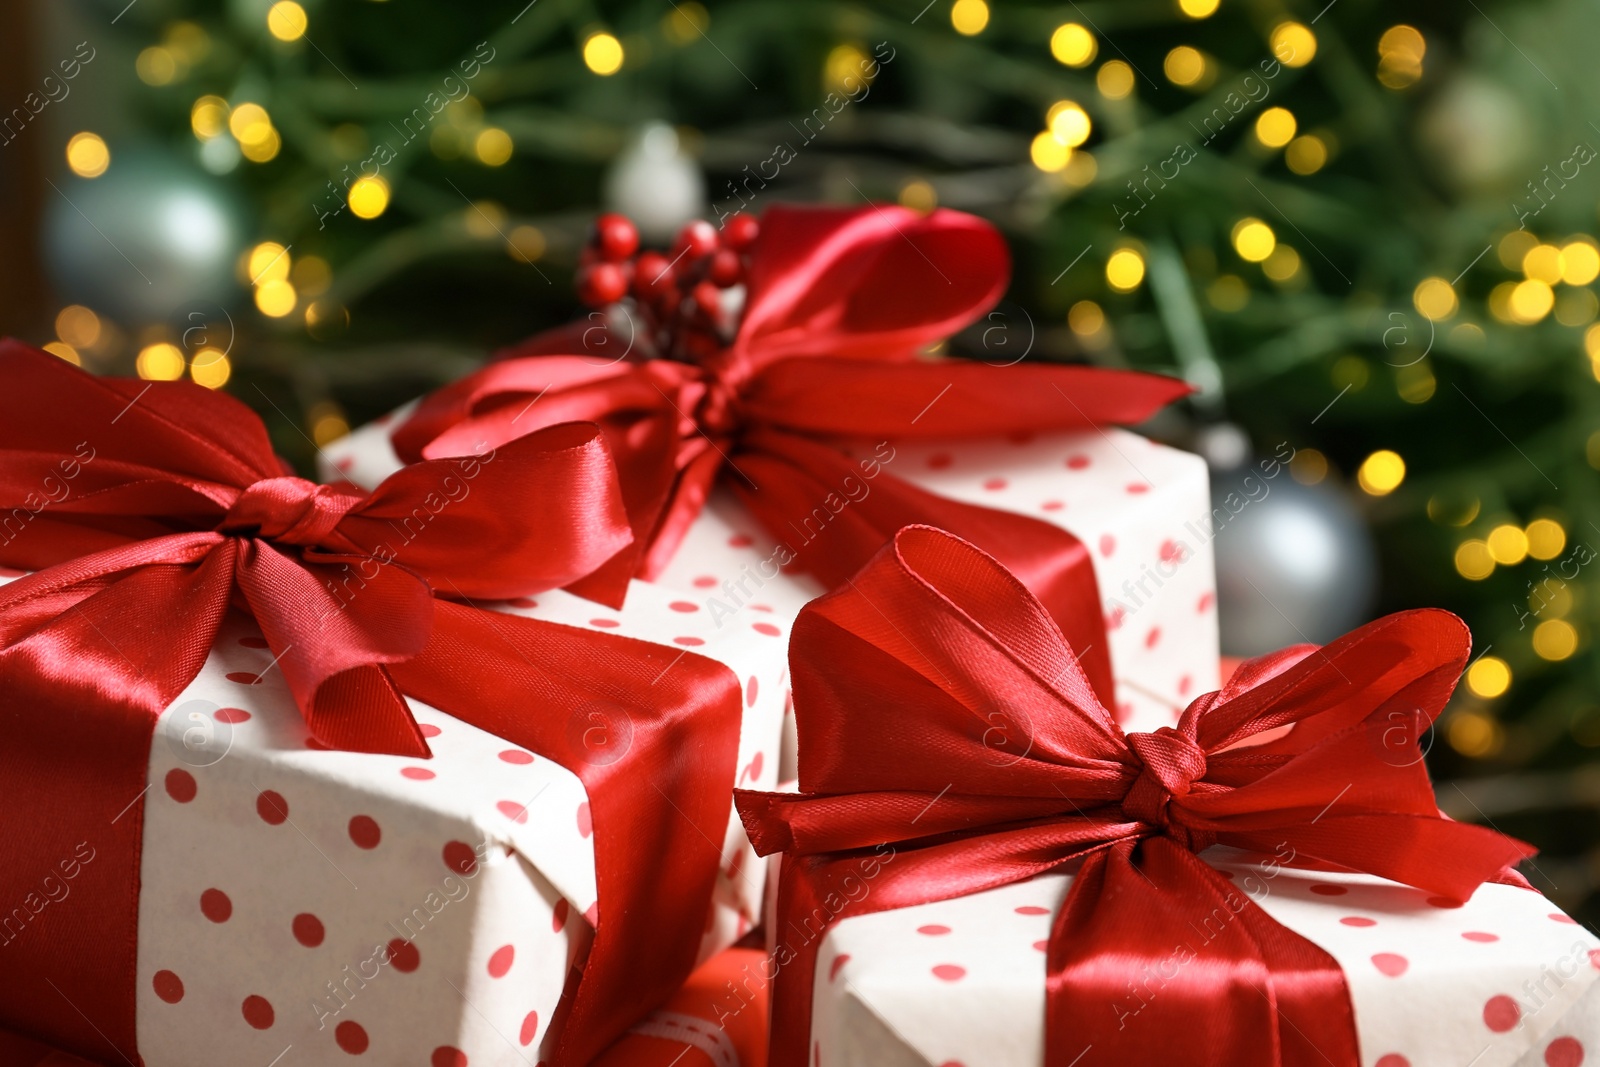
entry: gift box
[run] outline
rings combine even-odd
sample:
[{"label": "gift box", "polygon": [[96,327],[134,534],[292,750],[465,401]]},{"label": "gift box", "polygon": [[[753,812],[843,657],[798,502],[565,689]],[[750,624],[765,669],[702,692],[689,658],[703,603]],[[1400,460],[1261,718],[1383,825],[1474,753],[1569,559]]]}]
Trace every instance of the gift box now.
[{"label": "gift box", "polygon": [[[1071,534],[1086,546],[1100,594],[1101,610],[1115,681],[1117,718],[1126,728],[1148,730],[1173,723],[1188,700],[1219,685],[1214,561],[1207,467],[1200,458],[1116,427],[1078,433],[1025,435],[994,440],[890,441],[882,470],[951,500],[1001,509],[1043,521]],[[715,489],[656,580],[689,596],[718,622],[767,616],[781,626],[824,588],[813,576],[776,563],[792,555],[792,543],[779,541],[725,488]],[[401,466],[389,436],[415,407],[409,405],[326,446],[322,461],[326,478],[342,477],[372,487]],[[857,460],[874,455],[874,445],[854,443],[847,449]],[[792,756],[784,761],[792,779]]]},{"label": "gift box", "polygon": [[[674,989],[694,964],[744,935],[761,894],[765,863],[741,870],[749,845],[728,798],[734,782],[773,782],[785,691],[785,625],[761,618],[722,628],[670,589],[639,582],[616,608],[549,586],[579,580],[627,537],[614,496],[605,496],[607,454],[592,433],[560,431],[468,460],[411,468],[367,497],[282,475],[259,424],[238,402],[195,386],[93,378],[53,357],[5,342],[0,367],[9,384],[1,433],[0,662],[9,743],[0,758],[0,827],[7,841],[0,929],[0,1025],[104,1063],[140,1058],[165,1067],[250,1061],[516,1064],[584,1061]],[[562,518],[550,488],[572,482],[599,494]],[[550,517],[535,534],[521,518],[543,497]]]},{"label": "gift box", "polygon": [[1264,1067],[1581,1064],[1600,1035],[1600,943],[1509,868],[1533,850],[1490,829],[1453,822],[1439,815],[1419,744],[1469,660],[1470,636],[1448,613],[1416,610],[1376,621],[1321,649],[1301,645],[1241,665],[1222,689],[1194,699],[1174,726],[1125,732],[1103,706],[1044,608],[989,556],[939,530],[908,528],[848,585],[809,604],[795,623],[790,662],[800,753],[798,792],[737,794],[741,814],[760,852],[783,855],[766,975],[774,980],[772,1063],[829,1065],[1248,1064]]},{"label": "gift box", "polygon": [[[481,369],[433,393],[384,428],[400,461],[461,455],[574,419],[599,426],[617,458],[622,494],[635,535],[631,566],[618,559],[605,578],[639,577],[705,589],[705,606],[721,620],[778,597],[781,572],[805,573],[828,589],[842,584],[900,527],[924,522],[958,533],[1011,566],[1062,626],[1102,699],[1129,722],[1170,722],[1189,695],[1215,685],[1216,642],[1206,477],[1202,462],[1109,427],[1138,424],[1189,390],[1181,381],[1129,371],[1021,359],[995,306],[1008,285],[1009,255],[1001,235],[985,221],[948,209],[922,214],[897,206],[806,208],[779,205],[760,216],[686,227],[669,254],[639,253],[627,221],[609,216],[584,256],[578,292],[596,308],[587,318],[510,347]],[[332,455],[358,482],[394,468],[375,430]],[[718,508],[736,530],[710,559],[684,547],[705,507]],[[936,357],[950,335],[981,322],[984,360]],[[634,286],[589,285],[602,271]],[[743,507],[744,520],[718,503],[730,497]]]}]

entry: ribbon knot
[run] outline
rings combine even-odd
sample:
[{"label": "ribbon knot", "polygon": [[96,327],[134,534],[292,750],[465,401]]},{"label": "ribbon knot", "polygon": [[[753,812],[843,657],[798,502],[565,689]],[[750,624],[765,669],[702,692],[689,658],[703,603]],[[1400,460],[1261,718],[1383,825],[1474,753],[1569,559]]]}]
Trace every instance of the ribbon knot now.
[{"label": "ribbon knot", "polygon": [[305,547],[325,546],[327,538],[345,515],[363,501],[361,496],[291,476],[260,479],[244,489],[225,515],[218,529],[224,533],[247,533],[280,543]]},{"label": "ribbon knot", "polygon": [[1198,851],[1214,843],[1215,834],[1195,833],[1170,817],[1170,803],[1173,798],[1187,796],[1194,782],[1204,776],[1207,766],[1206,755],[1193,739],[1170,727],[1162,727],[1154,732],[1137,732],[1126,735],[1128,747],[1142,765],[1142,771],[1121,802],[1121,808],[1129,817],[1156,827],[1186,846]]},{"label": "ribbon knot", "polygon": [[714,439],[727,439],[733,437],[745,421],[737,388],[713,371],[704,369],[702,379],[704,391],[694,410],[693,417],[698,428],[708,437]]}]

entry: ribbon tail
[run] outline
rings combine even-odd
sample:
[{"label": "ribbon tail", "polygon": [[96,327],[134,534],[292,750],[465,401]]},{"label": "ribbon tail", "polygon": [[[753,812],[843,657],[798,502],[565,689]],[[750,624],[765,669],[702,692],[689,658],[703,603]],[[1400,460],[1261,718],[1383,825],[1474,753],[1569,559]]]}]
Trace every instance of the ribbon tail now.
[{"label": "ribbon tail", "polygon": [[726,666],[706,658],[651,643],[439,602],[432,639],[421,655],[389,668],[406,693],[563,765],[583,780],[591,807],[599,900],[595,939],[561,1033],[554,1064],[587,1063],[626,1028],[674,992],[694,968],[731,811],[742,703],[740,684]]},{"label": "ribbon tail", "polygon": [[1073,883],[1052,931],[1047,953],[1046,1062],[1092,1067],[1161,1062],[1180,1067],[1358,1067],[1360,1060],[1353,1009],[1342,969],[1324,950],[1277,923],[1245,894],[1188,850],[1165,838],[1120,842],[1088,858]]},{"label": "ribbon tail", "polygon": [[[8,857],[0,870],[0,1011],[0,1024],[101,1063],[132,1062],[136,1059],[135,986],[141,843],[150,752],[156,721],[202,667],[228,603],[234,552],[214,535],[196,535],[119,549],[21,579],[0,590],[0,731],[0,834]],[[70,886],[70,898],[53,896],[51,885]]]},{"label": "ribbon tail", "polygon": [[939,527],[977,545],[1018,577],[1055,618],[1103,706],[1115,708],[1112,666],[1097,581],[1088,548],[1068,531],[1028,516],[958,502],[913,486],[882,469],[893,461],[893,454],[855,461],[825,445],[775,430],[749,434],[734,462],[747,477],[730,479],[730,487],[776,539],[792,551],[799,564],[831,588],[845,584],[903,526],[920,524]]}]

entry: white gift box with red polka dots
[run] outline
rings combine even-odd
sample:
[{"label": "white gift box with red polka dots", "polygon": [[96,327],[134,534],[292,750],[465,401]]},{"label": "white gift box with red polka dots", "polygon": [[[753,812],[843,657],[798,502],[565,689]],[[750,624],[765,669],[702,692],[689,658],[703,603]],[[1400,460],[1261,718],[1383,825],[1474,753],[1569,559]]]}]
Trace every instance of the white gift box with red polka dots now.
[{"label": "white gift box with red polka dots", "polygon": [[[1172,724],[1191,699],[1220,685],[1208,474],[1203,460],[1121,429],[1109,428],[1069,434],[1028,435],[986,442],[894,443],[890,452],[868,444],[857,451],[880,459],[884,471],[949,498],[1024,514],[1066,528],[1089,548],[1100,592],[1117,689],[1116,716],[1126,730],[1152,730]],[[709,511],[716,523],[696,526],[659,581],[693,593],[720,617],[764,609],[788,620],[821,589],[807,576],[782,574],[768,580],[777,548],[771,538],[725,494],[714,493]],[[400,466],[387,438],[395,420],[408,412],[403,408],[327,447],[324,474],[371,487]],[[724,542],[718,540],[724,526],[734,531]]]},{"label": "white gift box with red polka dots", "polygon": [[[1363,874],[1314,872],[1257,864],[1246,854],[1218,846],[1204,856],[1277,921],[1324,948],[1341,964],[1354,1006],[1362,1067],[1577,1067],[1600,1056],[1600,941],[1531,889],[1486,883],[1464,905]],[[814,987],[811,1062],[818,1067],[1039,1067],[1043,1062],[1047,938],[1072,878],[1061,874],[956,899],[845,919],[823,935]],[[804,937],[805,932],[777,931],[777,939]],[[1140,1025],[1136,1010],[1124,1019],[1128,1027]]]},{"label": "white gift box with red polka dots", "polygon": [[[326,750],[311,738],[263,639],[247,618],[229,617],[201,673],[159,720],[152,745],[143,831],[136,987],[138,1048],[150,1067],[214,1067],[219,1064],[343,1065],[355,1062],[482,1067],[535,1064],[548,1040],[564,987],[592,943],[597,890],[586,790],[573,772],[428,706],[409,702],[434,755],[427,760]],[[661,585],[636,583],[620,612],[557,591],[500,606],[507,612],[646,640],[717,659],[740,678],[745,699],[736,784],[773,788],[785,703],[787,618],[757,610],[719,626],[692,598]],[[730,817],[702,959],[743,937],[758,917],[768,865],[757,860],[737,819]],[[711,510],[698,523],[693,538],[723,545],[738,533]]]}]

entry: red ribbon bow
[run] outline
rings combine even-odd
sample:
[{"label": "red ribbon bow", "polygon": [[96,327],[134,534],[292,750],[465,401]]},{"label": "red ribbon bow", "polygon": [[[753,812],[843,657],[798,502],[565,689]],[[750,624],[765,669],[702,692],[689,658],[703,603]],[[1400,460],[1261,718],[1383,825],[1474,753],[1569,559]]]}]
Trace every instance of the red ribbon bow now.
[{"label": "red ribbon bow", "polygon": [[[0,353],[0,565],[37,570],[0,588],[0,836],[9,850],[0,870],[0,902],[9,909],[36,895],[39,879],[86,841],[98,857],[77,875],[71,900],[36,911],[0,947],[0,1022],[96,1059],[133,1061],[140,834],[152,732],[160,715],[200,671],[230,605],[253,615],[313,735],[328,746],[359,751],[429,756],[402,694],[428,703],[573,769],[590,793],[602,922],[557,1057],[579,1063],[675,987],[692,968],[719,858],[704,842],[724,839],[740,718],[740,683],[725,666],[692,654],[666,675],[682,651],[435,599],[510,598],[572,583],[624,547],[631,537],[606,446],[596,427],[557,426],[467,459],[431,461],[397,472],[369,495],[290,477],[254,414],[236,400],[194,385],[99,378],[8,339]],[[630,717],[634,742],[621,759],[594,761],[566,716],[598,704]],[[663,861],[647,870],[634,852],[641,838],[661,843]]]},{"label": "red ribbon bow", "polygon": [[507,440],[529,428],[577,418],[601,424],[617,458],[636,545],[584,584],[586,595],[615,598],[635,572],[650,577],[666,565],[724,466],[734,471],[726,482],[802,567],[831,587],[845,581],[901,526],[922,521],[958,532],[993,553],[1026,581],[1070,635],[1102,700],[1113,699],[1109,653],[1092,564],[1083,545],[1057,526],[1009,512],[959,503],[922,490],[845,456],[839,449],[852,440],[978,438],[1139,422],[1189,390],[1182,382],[1135,372],[1035,363],[1008,366],[918,358],[929,345],[979,319],[1003,294],[1010,270],[1005,242],[988,223],[947,209],[923,216],[902,207],[774,208],[765,213],[751,261],[743,317],[731,345],[701,365],[655,358],[637,363],[609,357],[635,343],[619,331],[582,323],[535,337],[493,364],[429,396],[392,438],[404,460],[463,454]]},{"label": "red ribbon bow", "polygon": [[[790,641],[794,704],[799,726],[800,794],[736,791],[739,812],[759,853],[786,852],[779,898],[779,936],[842,918],[971,894],[1081,864],[1048,940],[1046,1064],[1176,1063],[1185,1067],[1355,1067],[1360,1061],[1348,991],[1334,958],[1275,921],[1195,854],[1214,843],[1374,874],[1458,900],[1532,851],[1518,841],[1440,817],[1415,738],[1441,710],[1467,660],[1471,640],[1458,618],[1438,610],[1404,612],[1371,623],[1321,649],[1303,645],[1245,663],[1223,690],[1195,699],[1174,728],[1124,735],[1096,697],[1072,652],[1042,605],[991,557],[946,532],[916,526],[902,531],[848,586],[814,601],[801,612]],[[799,946],[779,943],[773,1033],[774,1067],[804,1067],[819,933]],[[1148,1001],[1134,993],[1151,972],[1164,980]],[[1193,957],[1174,969],[1174,947],[1186,945]],[[1398,721],[1411,743],[1394,744]]]}]

